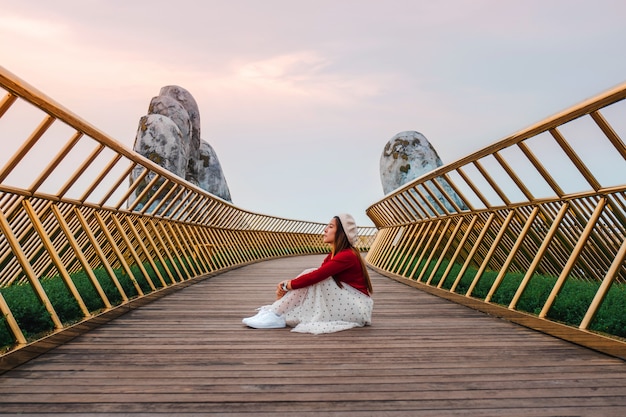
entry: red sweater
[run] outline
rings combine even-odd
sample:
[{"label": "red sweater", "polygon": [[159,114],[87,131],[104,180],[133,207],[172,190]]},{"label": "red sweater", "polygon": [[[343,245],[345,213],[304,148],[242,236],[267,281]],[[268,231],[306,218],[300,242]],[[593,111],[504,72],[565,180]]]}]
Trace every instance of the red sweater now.
[{"label": "red sweater", "polygon": [[303,288],[320,282],[332,276],[337,281],[345,283],[369,296],[366,280],[363,275],[361,264],[355,253],[350,249],[345,249],[334,255],[330,254],[324,259],[320,267],[313,271],[291,280],[291,288],[296,289]]}]

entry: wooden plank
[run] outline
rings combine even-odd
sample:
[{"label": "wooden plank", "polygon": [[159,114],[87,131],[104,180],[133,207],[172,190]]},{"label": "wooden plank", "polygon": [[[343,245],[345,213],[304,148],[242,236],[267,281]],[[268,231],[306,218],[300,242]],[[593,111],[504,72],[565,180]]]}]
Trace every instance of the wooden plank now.
[{"label": "wooden plank", "polygon": [[240,319],[253,314],[256,307],[273,302],[275,283],[321,261],[322,255],[277,259],[244,267],[199,282],[129,312],[0,376],[0,415],[144,416],[165,415],[201,416],[212,415],[241,416],[443,416],[470,415],[479,416],[522,415],[526,416],[583,415],[621,416],[626,413],[626,364],[623,360],[575,345],[411,288],[372,272],[375,306],[372,326],[326,335],[293,334],[289,329],[257,330],[243,326]]}]

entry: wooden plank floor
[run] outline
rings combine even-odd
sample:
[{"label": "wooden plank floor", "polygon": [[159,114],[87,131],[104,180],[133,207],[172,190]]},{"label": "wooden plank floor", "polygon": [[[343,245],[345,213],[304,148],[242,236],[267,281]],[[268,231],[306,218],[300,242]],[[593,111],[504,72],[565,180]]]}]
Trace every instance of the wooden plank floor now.
[{"label": "wooden plank floor", "polygon": [[326,335],[293,334],[288,329],[256,330],[243,327],[240,318],[253,314],[256,307],[273,301],[275,283],[321,261],[321,255],[267,261],[242,268],[200,282],[129,313],[0,376],[0,415],[93,416],[432,416],[626,416],[626,366],[625,362],[460,306],[372,273],[376,292],[373,326]]}]

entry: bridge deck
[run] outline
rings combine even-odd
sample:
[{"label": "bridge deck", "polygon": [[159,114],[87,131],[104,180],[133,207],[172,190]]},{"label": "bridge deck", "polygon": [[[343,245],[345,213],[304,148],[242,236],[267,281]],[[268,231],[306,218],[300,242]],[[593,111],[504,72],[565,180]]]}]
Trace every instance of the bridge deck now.
[{"label": "bridge deck", "polygon": [[243,416],[397,416],[512,415],[535,416],[626,415],[626,362],[530,330],[435,297],[372,273],[376,292],[373,326],[326,335],[295,334],[286,329],[254,330],[241,326],[240,318],[252,314],[255,307],[273,301],[274,283],[322,260],[320,255],[269,261],[234,270],[190,286],[129,313],[0,376],[0,414],[97,416],[214,415]]}]

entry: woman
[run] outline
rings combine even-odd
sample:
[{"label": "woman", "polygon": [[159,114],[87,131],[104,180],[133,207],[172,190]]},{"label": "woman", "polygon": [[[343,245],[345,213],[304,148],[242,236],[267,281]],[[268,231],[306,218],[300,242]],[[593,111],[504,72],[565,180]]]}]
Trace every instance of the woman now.
[{"label": "woman", "polygon": [[323,261],[319,268],[305,270],[294,279],[280,282],[277,287],[277,301],[268,306],[261,307],[257,315],[243,319],[244,324],[253,328],[282,328],[287,326],[294,327],[292,331],[317,334],[334,332],[371,324],[371,317],[373,306],[371,281],[363,260],[355,246],[357,242],[357,227],[353,217],[348,214],[341,214],[332,218],[323,233],[323,242],[331,245],[331,252]]}]

